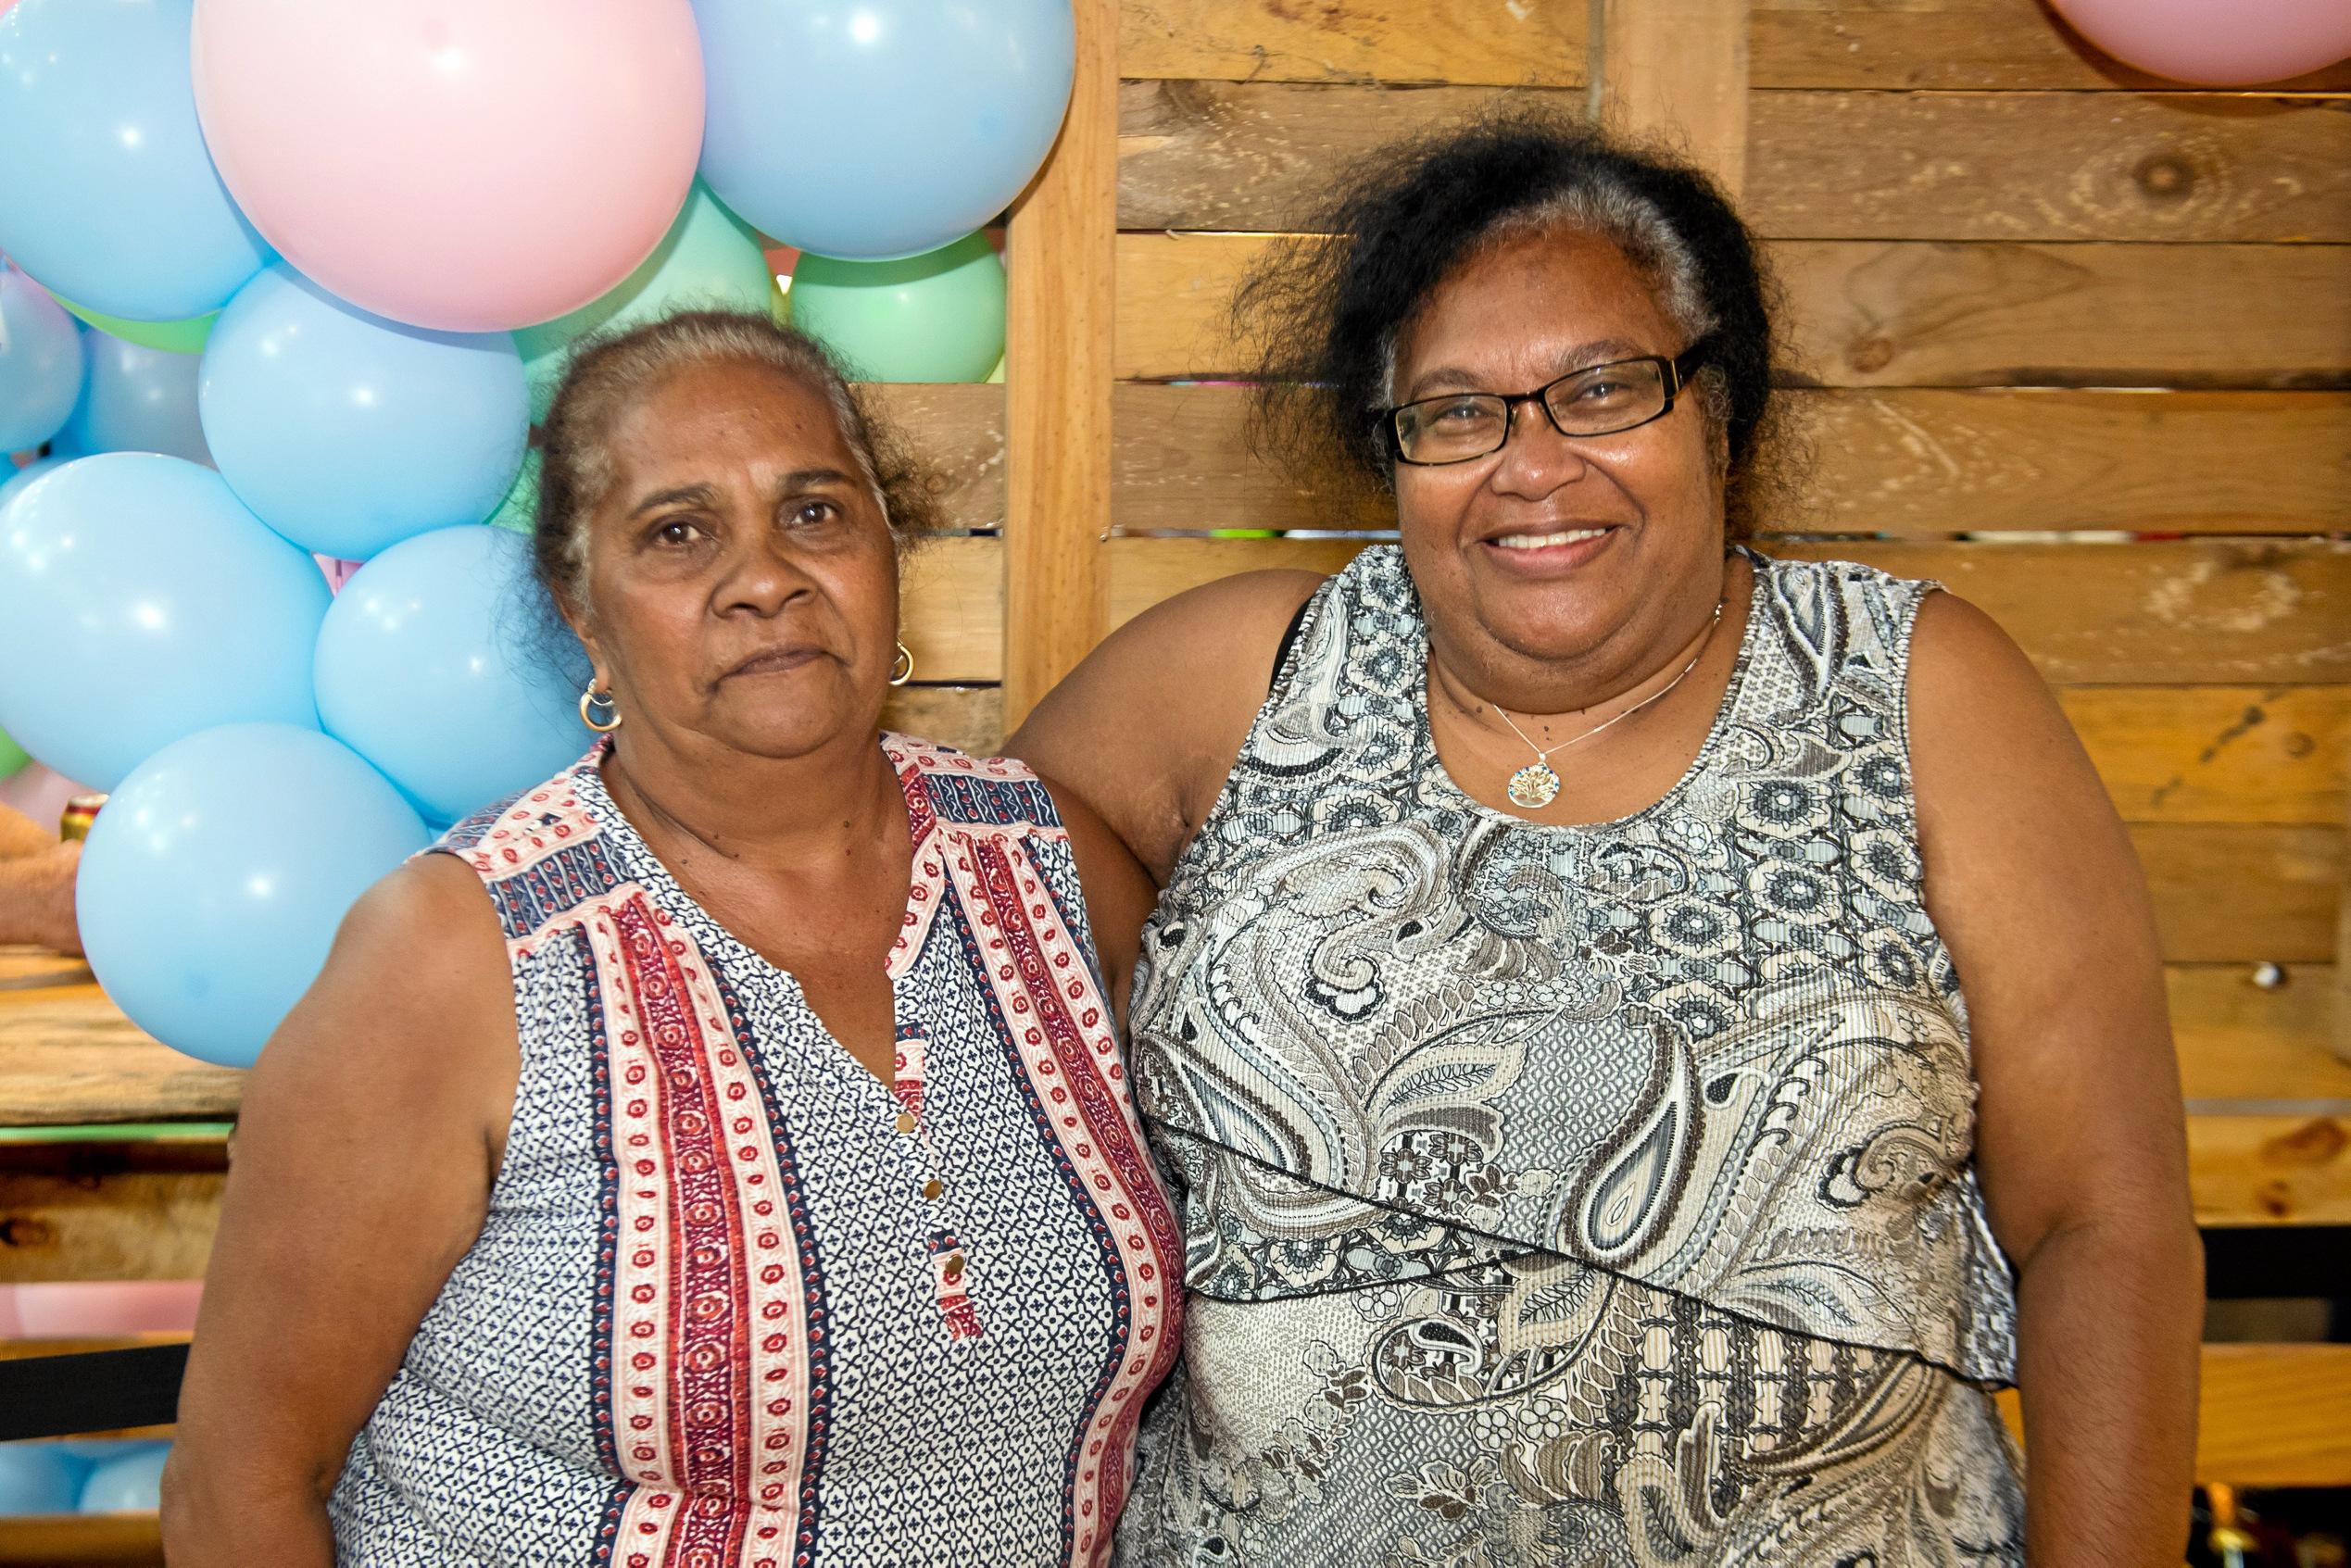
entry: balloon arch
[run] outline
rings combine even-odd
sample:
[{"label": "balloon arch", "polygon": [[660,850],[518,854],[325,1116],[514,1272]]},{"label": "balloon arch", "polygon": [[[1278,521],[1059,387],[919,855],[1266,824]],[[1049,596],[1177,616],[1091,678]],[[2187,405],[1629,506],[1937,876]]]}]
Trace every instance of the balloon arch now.
[{"label": "balloon arch", "polygon": [[1075,51],[1070,0],[405,0],[362,6],[295,0],[0,0],[0,144],[18,149],[0,195],[0,454],[19,453],[0,508],[0,767],[31,757],[111,797],[86,845],[78,893],[83,940],[100,981],[132,1020],[166,1043],[217,1063],[247,1064],[320,967],[335,926],[360,891],[457,817],[538,781],[578,757],[584,654],[566,630],[525,613],[536,477],[530,445],[575,344],[689,307],[786,313],[868,380],[984,381],[1001,366],[1004,268],[988,230],[1042,165],[1067,108]]}]

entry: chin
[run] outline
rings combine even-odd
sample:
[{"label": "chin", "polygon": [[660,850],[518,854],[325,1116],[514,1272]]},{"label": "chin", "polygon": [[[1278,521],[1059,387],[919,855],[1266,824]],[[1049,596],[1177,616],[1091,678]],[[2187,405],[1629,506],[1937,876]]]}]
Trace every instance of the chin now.
[{"label": "chin", "polygon": [[714,715],[708,732],[728,748],[764,759],[781,760],[804,757],[850,739],[860,742],[872,738],[878,727],[879,704],[861,704],[844,700],[834,702],[765,702]]}]

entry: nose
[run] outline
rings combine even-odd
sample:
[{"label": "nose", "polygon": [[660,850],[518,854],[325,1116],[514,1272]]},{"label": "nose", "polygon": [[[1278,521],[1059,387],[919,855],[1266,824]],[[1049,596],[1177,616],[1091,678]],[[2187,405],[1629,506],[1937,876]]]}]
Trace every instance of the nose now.
[{"label": "nose", "polygon": [[1575,440],[1562,433],[1536,399],[1515,405],[1502,450],[1488,483],[1499,494],[1529,500],[1540,500],[1583,477],[1590,465]]},{"label": "nose", "polygon": [[738,531],[738,543],[730,553],[715,590],[714,606],[721,615],[739,611],[767,619],[778,615],[797,600],[816,594],[814,583],[792,552],[783,545],[773,529]]}]

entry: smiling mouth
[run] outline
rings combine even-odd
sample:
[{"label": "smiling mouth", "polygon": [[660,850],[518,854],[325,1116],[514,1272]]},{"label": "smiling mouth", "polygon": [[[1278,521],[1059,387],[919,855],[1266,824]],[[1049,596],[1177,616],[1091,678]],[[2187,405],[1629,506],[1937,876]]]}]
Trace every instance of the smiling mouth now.
[{"label": "smiling mouth", "polygon": [[1577,528],[1540,533],[1515,533],[1490,538],[1485,543],[1503,549],[1528,551],[1546,549],[1600,539],[1612,531],[1614,524],[1595,527]]}]

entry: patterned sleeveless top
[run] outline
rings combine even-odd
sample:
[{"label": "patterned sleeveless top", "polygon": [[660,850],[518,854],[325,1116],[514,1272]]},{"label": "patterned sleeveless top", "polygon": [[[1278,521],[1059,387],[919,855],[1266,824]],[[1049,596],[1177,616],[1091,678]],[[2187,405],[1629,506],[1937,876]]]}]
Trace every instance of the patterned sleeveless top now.
[{"label": "patterned sleeveless top", "polygon": [[1925,908],[1905,724],[1905,658],[1922,585],[1854,566],[1755,558],[1751,617],[1721,712],[1687,775],[1653,808],[1604,825],[1540,826],[1475,803],[1444,772],[1427,728],[1425,628],[1401,553],[1376,547],[1316,593],[1219,800],[1181,859],[1148,928],[1132,1017],[1138,1094],[1181,1196],[1190,1289],[1184,1372],[1152,1411],[1121,1562],[1299,1568],[1623,1564],[2021,1562],[2023,1506],[2017,1461],[1986,1387],[2012,1376],[2014,1294],[1971,1173],[1974,1085],[1958,981]]},{"label": "patterned sleeveless top", "polygon": [[1045,790],[1024,768],[884,736],[910,809],[915,867],[901,935],[888,959],[899,1038],[894,1085],[883,1085],[829,1036],[791,978],[731,935],[683,892],[610,800],[595,753],[567,774],[457,826],[439,846],[480,872],[502,922],[511,963],[522,1063],[507,1149],[480,1237],[458,1264],[351,1452],[330,1505],[341,1562],[358,1564],[592,1564],[615,1568],[795,1568],[814,1564],[1088,1564],[1102,1562],[1127,1487],[1138,1409],[1177,1351],[1179,1238],[1128,1100],[1066,834]]}]

